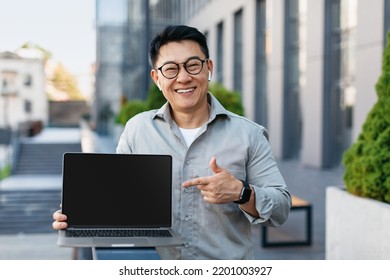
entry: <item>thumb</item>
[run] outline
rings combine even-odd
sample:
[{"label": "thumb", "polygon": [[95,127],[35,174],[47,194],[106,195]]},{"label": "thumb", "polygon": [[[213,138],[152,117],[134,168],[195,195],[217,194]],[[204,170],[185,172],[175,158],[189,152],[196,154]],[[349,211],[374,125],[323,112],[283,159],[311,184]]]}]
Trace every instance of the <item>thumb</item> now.
[{"label": "thumb", "polygon": [[209,166],[210,168],[215,174],[218,173],[222,172],[224,169],[220,167],[217,163],[216,158],[217,157],[213,156],[210,161]]}]

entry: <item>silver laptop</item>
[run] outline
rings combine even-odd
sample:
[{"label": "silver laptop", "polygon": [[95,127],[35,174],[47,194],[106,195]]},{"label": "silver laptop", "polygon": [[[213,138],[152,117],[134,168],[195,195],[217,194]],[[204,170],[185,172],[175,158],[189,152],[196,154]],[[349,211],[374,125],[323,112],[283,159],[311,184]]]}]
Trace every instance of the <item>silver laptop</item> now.
[{"label": "silver laptop", "polygon": [[154,247],[183,245],[183,240],[171,229],[172,221],[172,157],[167,155],[113,154],[91,153],[72,153],[63,154],[63,178],[62,201],[62,212],[67,215],[68,229],[59,231],[57,245],[68,247]]}]

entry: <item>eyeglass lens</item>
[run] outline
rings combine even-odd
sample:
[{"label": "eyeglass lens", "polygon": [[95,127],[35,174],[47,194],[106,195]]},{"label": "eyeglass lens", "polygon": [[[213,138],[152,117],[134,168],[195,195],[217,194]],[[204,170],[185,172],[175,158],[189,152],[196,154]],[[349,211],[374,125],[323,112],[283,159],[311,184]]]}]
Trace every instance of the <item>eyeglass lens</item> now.
[{"label": "eyeglass lens", "polygon": [[[203,61],[197,58],[194,58],[189,60],[182,64],[187,72],[192,75],[195,75],[200,73],[203,67]],[[179,64],[173,63],[167,63],[161,67],[161,71],[163,75],[167,78],[173,78],[177,76],[179,72]]]}]

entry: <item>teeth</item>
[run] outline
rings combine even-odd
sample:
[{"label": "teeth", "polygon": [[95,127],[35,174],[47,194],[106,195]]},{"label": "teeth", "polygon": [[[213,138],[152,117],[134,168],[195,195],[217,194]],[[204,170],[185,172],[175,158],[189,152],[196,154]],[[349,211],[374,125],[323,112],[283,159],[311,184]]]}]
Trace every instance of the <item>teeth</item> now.
[{"label": "teeth", "polygon": [[194,90],[194,88],[190,88],[190,89],[181,90],[177,90],[178,93],[187,93]]}]

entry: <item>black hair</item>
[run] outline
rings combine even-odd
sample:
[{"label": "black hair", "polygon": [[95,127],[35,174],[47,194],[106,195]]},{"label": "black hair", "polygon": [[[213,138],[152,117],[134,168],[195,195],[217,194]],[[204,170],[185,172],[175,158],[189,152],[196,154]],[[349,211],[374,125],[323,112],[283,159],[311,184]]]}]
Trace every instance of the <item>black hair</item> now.
[{"label": "black hair", "polygon": [[196,28],[183,25],[168,25],[165,29],[158,33],[150,43],[149,52],[151,66],[154,67],[157,60],[157,56],[159,55],[159,51],[162,46],[168,43],[172,42],[176,42],[186,40],[191,40],[197,42],[199,45],[206,58],[209,58],[209,52],[206,38],[203,33],[202,33]]}]

